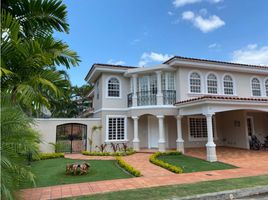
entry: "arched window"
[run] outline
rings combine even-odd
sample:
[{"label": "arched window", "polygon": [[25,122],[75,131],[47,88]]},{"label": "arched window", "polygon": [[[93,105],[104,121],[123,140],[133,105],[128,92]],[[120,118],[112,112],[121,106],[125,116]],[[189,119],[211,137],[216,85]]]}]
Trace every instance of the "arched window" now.
[{"label": "arched window", "polygon": [[224,94],[229,95],[233,95],[234,93],[234,85],[232,77],[229,75],[225,75],[223,80]]},{"label": "arched window", "polygon": [[201,93],[201,78],[199,74],[195,72],[193,72],[192,74],[191,72],[190,79],[190,92],[193,93]]},{"label": "arched window", "polygon": [[268,79],[266,79],[265,84],[266,97],[268,97]]},{"label": "arched window", "polygon": [[252,94],[254,96],[261,96],[261,86],[260,82],[258,78],[253,78],[251,82]]},{"label": "arched window", "polygon": [[120,97],[120,83],[118,79],[114,77],[113,77],[109,79],[108,84],[108,97]]},{"label": "arched window", "polygon": [[217,90],[218,86],[217,79],[216,75],[212,74],[209,74],[207,77],[207,92],[210,94],[217,94],[218,92],[218,88]]}]

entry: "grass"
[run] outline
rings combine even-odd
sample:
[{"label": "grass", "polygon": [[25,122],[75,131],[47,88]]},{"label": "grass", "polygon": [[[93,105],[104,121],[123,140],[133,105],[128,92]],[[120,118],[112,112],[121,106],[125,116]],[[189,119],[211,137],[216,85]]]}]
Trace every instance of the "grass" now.
[{"label": "grass", "polygon": [[188,173],[202,171],[209,171],[216,170],[231,169],[236,168],[235,166],[227,164],[220,162],[210,162],[200,159],[188,156],[182,155],[162,155],[164,156],[159,156],[158,159],[168,163],[175,166],[180,167],[183,169],[183,173]]},{"label": "grass", "polygon": [[[120,168],[114,160],[91,160],[87,161],[91,166],[88,175],[76,175],[78,176],[70,175],[65,175],[65,168],[67,163],[82,163],[82,160],[74,160],[63,158],[58,159],[53,159],[37,161],[33,162],[31,167],[33,172],[36,176],[36,186],[39,187],[66,184],[85,182],[116,179],[125,178],[129,178],[134,177],[127,173]],[[33,187],[30,185],[24,185],[23,189],[24,188]]]},{"label": "grass", "polygon": [[264,185],[268,185],[268,175],[261,176],[249,177],[230,179],[211,181],[201,182],[193,184],[187,184],[167,186],[158,187],[141,189],[130,190],[114,192],[102,194],[72,198],[68,199],[77,200],[130,200],[144,199],[149,200],[156,200],[171,199],[175,197],[182,197],[194,195],[207,193],[216,192],[227,190],[239,189],[244,188]]}]

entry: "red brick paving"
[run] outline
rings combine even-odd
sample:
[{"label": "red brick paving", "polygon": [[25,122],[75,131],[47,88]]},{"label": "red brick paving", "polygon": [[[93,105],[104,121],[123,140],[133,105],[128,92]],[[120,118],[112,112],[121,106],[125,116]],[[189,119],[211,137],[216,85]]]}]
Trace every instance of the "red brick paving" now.
[{"label": "red brick paving", "polygon": [[[217,148],[217,153],[219,161],[235,165],[241,167],[234,169],[203,172],[199,172],[183,174],[171,174],[162,172],[163,169],[158,167],[151,170],[147,169],[152,167],[147,158],[148,158],[149,154],[135,154],[128,157],[124,157],[124,160],[134,165],[139,169],[144,176],[137,178],[122,179],[92,182],[72,184],[54,186],[22,190],[21,195],[23,199],[30,200],[51,199],[55,199],[67,197],[72,197],[84,195],[88,195],[123,190],[141,188],[145,188],[159,186],[179,184],[192,183],[203,181],[215,180],[253,176],[268,174],[268,152],[254,151],[226,148]],[[206,157],[204,149],[196,148],[198,149],[192,149],[186,150],[186,154],[202,158]],[[143,165],[138,164],[134,162],[142,162]],[[155,176],[158,171],[159,175]]]},{"label": "red brick paving", "polygon": [[79,154],[65,154],[65,158],[75,159],[82,160],[115,160],[115,157],[111,156],[90,156]]}]

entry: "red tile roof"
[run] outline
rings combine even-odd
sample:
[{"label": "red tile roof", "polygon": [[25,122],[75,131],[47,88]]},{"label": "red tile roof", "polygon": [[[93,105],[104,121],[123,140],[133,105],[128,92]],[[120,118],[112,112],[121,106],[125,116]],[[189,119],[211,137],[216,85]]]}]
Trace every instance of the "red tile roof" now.
[{"label": "red tile roof", "polygon": [[128,66],[118,65],[108,64],[94,63],[87,74],[85,78],[86,81],[87,78],[97,66],[100,67],[109,67],[116,68],[127,69],[131,69],[138,68],[133,66]]},{"label": "red tile roof", "polygon": [[227,100],[244,101],[253,101],[264,102],[268,102],[268,98],[244,98],[228,96],[218,96],[208,95],[204,95],[206,96],[197,97],[199,98],[194,98],[186,100],[180,101],[175,103],[175,105],[177,104],[181,104],[185,103],[192,102],[200,100]]},{"label": "red tile roof", "polygon": [[252,67],[255,68],[268,69],[268,66],[256,65],[245,64],[239,63],[228,62],[224,61],[220,61],[204,59],[195,58],[187,57],[177,56],[175,56],[171,58],[163,63],[164,64],[168,64],[175,59],[179,59],[195,62],[209,62],[221,64],[233,65],[242,66]]}]

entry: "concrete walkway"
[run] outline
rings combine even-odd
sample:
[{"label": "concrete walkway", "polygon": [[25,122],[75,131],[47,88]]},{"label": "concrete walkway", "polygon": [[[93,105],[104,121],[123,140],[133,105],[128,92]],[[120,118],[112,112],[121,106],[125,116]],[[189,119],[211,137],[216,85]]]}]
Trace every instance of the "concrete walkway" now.
[{"label": "concrete walkway", "polygon": [[[144,176],[137,178],[122,179],[92,182],[72,184],[54,186],[22,190],[21,195],[25,200],[55,199],[67,197],[72,197],[84,195],[88,195],[101,193],[115,191],[159,186],[190,183],[194,183],[204,181],[225,179],[268,174],[268,152],[259,152],[231,149],[225,148],[227,149],[216,149],[221,162],[225,159],[228,160],[228,154],[232,155],[232,156],[227,163],[233,164],[233,162],[237,163],[240,168],[234,169],[203,172],[188,173],[182,174],[174,174],[161,168],[151,164],[148,159],[151,154],[142,153],[138,153],[124,158],[124,160],[138,169],[139,169]],[[201,149],[189,150],[187,154],[194,156],[200,157],[204,156]],[[234,155],[236,155],[239,162],[235,162]],[[76,154],[75,159],[80,158]],[[246,156],[242,159],[244,152]],[[84,160],[84,156],[80,157]],[[254,162],[258,160],[258,164]],[[254,156],[255,156],[259,159],[255,159]],[[221,154],[227,154],[225,156]]]}]

